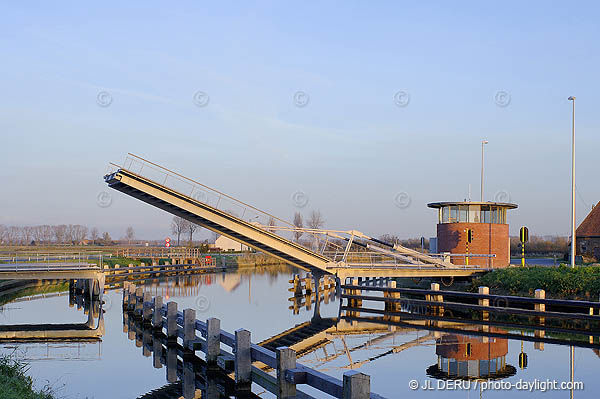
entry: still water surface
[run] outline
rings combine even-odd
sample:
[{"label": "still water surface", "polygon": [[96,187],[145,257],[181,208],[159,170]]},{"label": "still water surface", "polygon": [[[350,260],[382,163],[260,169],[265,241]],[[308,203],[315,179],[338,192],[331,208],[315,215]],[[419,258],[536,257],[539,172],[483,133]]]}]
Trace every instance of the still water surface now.
[{"label": "still water surface", "polygon": [[[356,369],[371,376],[371,390],[389,398],[426,398],[442,397],[473,398],[523,397],[568,398],[572,394],[569,390],[536,391],[530,392],[513,389],[509,392],[497,389],[483,391],[472,383],[471,389],[448,389],[449,385],[444,378],[447,374],[484,375],[491,369],[498,381],[514,383],[553,380],[561,382],[570,380],[570,347],[497,338],[452,334],[419,328],[404,328],[358,322],[336,321],[339,311],[339,299],[331,298],[328,304],[320,304],[320,316],[332,325],[320,335],[318,345],[307,343],[305,355],[298,360],[340,379],[345,371]],[[136,398],[167,384],[165,370],[152,368],[152,357],[142,357],[142,350],[124,333],[121,290],[110,290],[105,296],[106,303],[104,316],[105,332],[100,342],[82,343],[61,342],[29,344],[3,343],[0,347],[2,353],[16,352],[31,363],[30,373],[40,388],[49,383],[62,398]],[[251,331],[253,342],[258,343],[302,323],[309,322],[313,316],[314,304],[310,310],[302,307],[296,315],[290,308],[289,280],[294,270],[284,268],[270,273],[238,272],[166,279],[146,286],[147,291],[177,302],[179,309],[196,308],[198,318],[218,317],[222,329],[232,332],[240,327]],[[69,305],[68,295],[6,304],[0,313],[0,324],[84,323],[88,318],[83,311]],[[600,359],[598,349],[574,348],[574,381],[583,381],[585,389],[574,391],[574,398],[597,398],[600,391]],[[524,370],[518,366],[521,350],[528,355],[528,366]],[[415,379],[420,387],[411,391],[408,383]],[[255,388],[262,398],[273,397]],[[420,388],[428,385],[435,389],[427,390]],[[308,393],[319,396],[314,391],[303,389]]]}]

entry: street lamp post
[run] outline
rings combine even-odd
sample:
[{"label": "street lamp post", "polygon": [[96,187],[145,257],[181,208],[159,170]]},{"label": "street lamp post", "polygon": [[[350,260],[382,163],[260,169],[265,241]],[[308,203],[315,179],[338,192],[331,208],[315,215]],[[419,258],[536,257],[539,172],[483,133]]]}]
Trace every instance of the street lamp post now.
[{"label": "street lamp post", "polygon": [[575,219],[576,215],[575,194],[575,127],[575,96],[571,96],[567,99],[572,102],[572,175],[572,179],[571,218],[571,267],[574,268],[575,266],[576,242],[576,238]]},{"label": "street lamp post", "polygon": [[481,150],[481,202],[485,201],[484,200],[484,145],[488,144],[488,140],[482,140],[481,145],[482,145]]}]

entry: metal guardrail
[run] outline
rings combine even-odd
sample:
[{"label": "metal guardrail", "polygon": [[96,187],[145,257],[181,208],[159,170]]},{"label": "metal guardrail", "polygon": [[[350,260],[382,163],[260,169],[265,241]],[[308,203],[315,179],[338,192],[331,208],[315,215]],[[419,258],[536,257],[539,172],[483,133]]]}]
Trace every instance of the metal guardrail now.
[{"label": "metal guardrail", "polygon": [[12,272],[59,271],[99,269],[105,255],[101,252],[23,252],[11,252],[0,255],[0,272]]},{"label": "metal guardrail", "polygon": [[69,263],[41,262],[39,263],[20,263],[0,264],[0,272],[41,272],[64,271],[96,270],[102,270],[95,263],[75,262]]}]

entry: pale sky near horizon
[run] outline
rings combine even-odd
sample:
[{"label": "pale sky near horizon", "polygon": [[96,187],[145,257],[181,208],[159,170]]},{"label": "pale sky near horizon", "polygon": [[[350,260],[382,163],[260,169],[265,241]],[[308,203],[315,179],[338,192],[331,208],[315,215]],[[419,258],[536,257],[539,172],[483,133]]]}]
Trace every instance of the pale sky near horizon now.
[{"label": "pale sky near horizon", "polygon": [[[0,225],[21,225],[73,223],[95,226],[120,238],[130,224],[140,238],[159,239],[169,234],[169,214],[107,188],[102,179],[109,162],[122,162],[127,152],[133,152],[290,221],[295,211],[321,210],[330,229],[355,229],[374,235],[389,233],[404,237],[435,236],[436,211],[426,207],[427,202],[465,200],[470,183],[473,201],[479,199],[481,140],[486,138],[485,200],[500,198],[520,205],[508,214],[511,235],[527,224],[532,235],[568,234],[570,225],[571,104],[566,97],[576,95],[578,223],[600,199],[596,176],[600,115],[597,111],[600,82],[600,8],[596,2],[186,2],[107,2],[93,4],[74,2],[4,2],[0,14],[1,84],[0,107],[1,161]],[[305,208],[297,208],[291,196],[301,190],[309,199]],[[111,206],[99,207],[96,199],[102,190],[111,192]],[[409,206],[400,209],[393,198],[403,191],[410,196]],[[209,103],[200,108],[193,101],[198,90],[209,95]],[[294,104],[295,92],[306,92],[309,103],[300,108]],[[395,105],[395,94],[401,90],[411,95],[408,104]],[[100,107],[99,92],[109,92],[111,103]]]}]

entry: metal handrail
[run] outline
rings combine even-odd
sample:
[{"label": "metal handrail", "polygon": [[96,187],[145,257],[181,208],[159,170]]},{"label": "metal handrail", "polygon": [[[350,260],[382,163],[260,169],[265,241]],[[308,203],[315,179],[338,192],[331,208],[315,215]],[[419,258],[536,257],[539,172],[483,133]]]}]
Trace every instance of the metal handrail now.
[{"label": "metal handrail", "polygon": [[[165,171],[165,174],[170,174],[176,176],[181,179],[186,180],[192,184],[200,186],[221,196],[233,201],[247,208],[249,208],[268,217],[272,217],[273,219],[286,224],[289,226],[295,227],[293,224],[285,220],[279,218],[273,215],[263,211],[251,205],[237,199],[229,195],[219,191],[176,172],[134,154],[128,152],[128,155],[139,160],[143,162],[154,166]],[[118,167],[118,165],[112,164]]]},{"label": "metal handrail", "polygon": [[[300,230],[291,223],[237,199],[218,190],[212,188],[160,165],[131,153],[128,154],[123,165],[119,165],[111,163],[113,167],[129,172],[151,180],[166,187],[170,188],[180,193],[180,191],[171,187],[167,184],[168,178],[172,177],[186,184],[190,185],[192,189],[190,193],[189,197],[197,201],[210,205],[210,203],[194,197],[194,192],[196,188],[207,191],[218,196],[215,208],[225,212],[263,228],[263,224],[255,222],[258,217],[264,217],[266,222],[271,219],[289,226],[289,231]],[[232,211],[224,209],[220,202],[223,197],[235,206],[241,207],[242,212],[241,216],[237,215]],[[142,173],[144,167],[149,168],[165,176],[162,183]],[[325,234],[319,230],[305,231],[320,242],[325,240],[318,234]],[[248,210],[258,215],[252,218],[245,217]],[[134,162],[139,163],[140,167],[139,172],[133,168]],[[275,230],[278,226],[268,226],[267,230],[271,231]],[[328,245],[335,246],[333,242]]]}]

